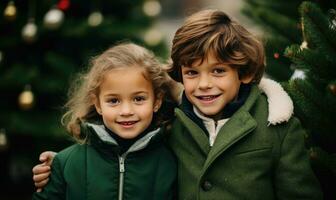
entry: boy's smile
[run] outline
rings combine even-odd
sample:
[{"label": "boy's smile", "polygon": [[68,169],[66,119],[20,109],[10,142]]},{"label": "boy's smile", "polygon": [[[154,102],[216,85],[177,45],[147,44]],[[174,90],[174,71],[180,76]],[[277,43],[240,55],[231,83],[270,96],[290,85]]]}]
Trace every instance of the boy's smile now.
[{"label": "boy's smile", "polygon": [[252,78],[245,78],[240,81],[237,69],[233,68],[226,64],[219,62],[213,54],[209,53],[206,59],[203,60],[203,62],[197,61],[190,66],[182,66],[182,78],[186,96],[191,103],[202,113],[206,116],[214,118],[220,117],[221,113],[225,106],[236,98],[238,94],[241,83],[249,83]]}]

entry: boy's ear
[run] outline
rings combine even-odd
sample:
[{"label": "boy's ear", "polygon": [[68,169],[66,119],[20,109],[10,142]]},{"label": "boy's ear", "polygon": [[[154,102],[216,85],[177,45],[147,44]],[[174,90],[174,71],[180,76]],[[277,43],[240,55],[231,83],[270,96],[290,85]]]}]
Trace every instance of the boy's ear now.
[{"label": "boy's ear", "polygon": [[102,114],[101,107],[99,100],[99,98],[95,95],[91,95],[91,100],[93,103],[97,112],[97,113],[101,115]]},{"label": "boy's ear", "polygon": [[241,82],[245,84],[247,84],[251,82],[253,80],[254,76],[252,75],[248,75],[246,76],[241,78]]},{"label": "boy's ear", "polygon": [[161,95],[158,95],[156,99],[154,104],[153,111],[156,112],[160,109],[161,105],[162,105],[163,95],[159,94]]}]

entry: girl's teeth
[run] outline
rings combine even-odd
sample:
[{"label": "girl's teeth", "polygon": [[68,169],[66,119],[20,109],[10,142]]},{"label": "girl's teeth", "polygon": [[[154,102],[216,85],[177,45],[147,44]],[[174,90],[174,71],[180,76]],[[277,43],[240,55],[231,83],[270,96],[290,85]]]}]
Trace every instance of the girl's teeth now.
[{"label": "girl's teeth", "polygon": [[131,125],[135,123],[133,122],[123,122],[120,124],[127,125]]}]

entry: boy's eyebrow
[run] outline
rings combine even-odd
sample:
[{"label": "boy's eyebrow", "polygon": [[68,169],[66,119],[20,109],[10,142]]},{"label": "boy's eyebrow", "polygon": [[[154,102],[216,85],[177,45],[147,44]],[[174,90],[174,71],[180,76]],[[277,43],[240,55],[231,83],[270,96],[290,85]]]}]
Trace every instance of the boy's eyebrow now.
[{"label": "boy's eyebrow", "polygon": [[219,62],[216,62],[208,64],[211,66],[220,65],[225,65],[225,63]]},{"label": "boy's eyebrow", "polygon": [[[221,62],[215,62],[213,63],[209,63],[209,66],[214,67],[212,66],[221,65],[229,65]],[[198,66],[189,65],[191,66],[187,65],[182,65],[182,68],[193,68]]]}]

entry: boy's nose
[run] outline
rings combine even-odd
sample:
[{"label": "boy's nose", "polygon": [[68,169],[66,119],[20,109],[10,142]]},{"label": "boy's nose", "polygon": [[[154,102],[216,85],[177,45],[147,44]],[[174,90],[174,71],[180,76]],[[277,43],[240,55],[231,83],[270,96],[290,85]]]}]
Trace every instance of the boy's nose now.
[{"label": "boy's nose", "polygon": [[131,103],[123,103],[121,106],[120,112],[119,115],[122,116],[129,116],[134,114]]},{"label": "boy's nose", "polygon": [[198,85],[199,89],[208,89],[212,87],[211,78],[207,75],[201,75],[200,78],[199,83]]}]

